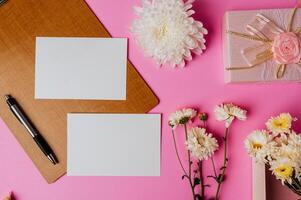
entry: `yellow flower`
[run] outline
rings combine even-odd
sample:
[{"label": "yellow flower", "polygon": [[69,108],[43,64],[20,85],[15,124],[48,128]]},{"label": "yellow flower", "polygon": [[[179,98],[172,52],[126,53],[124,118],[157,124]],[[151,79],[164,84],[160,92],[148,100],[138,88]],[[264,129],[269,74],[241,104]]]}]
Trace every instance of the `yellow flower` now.
[{"label": "yellow flower", "polygon": [[266,124],[268,130],[272,131],[274,133],[289,133],[292,125],[292,121],[296,120],[294,119],[293,119],[291,115],[288,113],[281,113],[279,116],[275,117],[271,117]]},{"label": "yellow flower", "polygon": [[281,179],[285,179],[285,180],[290,178],[292,176],[293,172],[293,167],[288,165],[284,165],[284,164],[279,166],[275,169],[274,170],[275,175],[281,178]]},{"label": "yellow flower", "polygon": [[266,163],[270,160],[271,156],[275,150],[276,144],[275,142],[270,139],[272,139],[270,134],[265,130],[255,130],[249,135],[248,136],[244,142],[245,146],[246,149],[249,155],[254,158],[256,162],[262,163]]},{"label": "yellow flower", "polygon": [[292,178],[294,170],[295,165],[296,164],[289,159],[290,158],[285,157],[281,157],[276,160],[272,162],[271,163],[271,168],[272,172],[276,177],[278,179],[282,181],[282,185],[283,184],[286,182],[288,182],[290,185],[292,182]]}]

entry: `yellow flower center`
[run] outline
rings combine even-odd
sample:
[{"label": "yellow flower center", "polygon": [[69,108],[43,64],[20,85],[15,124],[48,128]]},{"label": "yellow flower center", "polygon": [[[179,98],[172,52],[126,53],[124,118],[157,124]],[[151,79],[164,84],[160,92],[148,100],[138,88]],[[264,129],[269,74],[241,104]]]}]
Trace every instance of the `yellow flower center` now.
[{"label": "yellow flower center", "polygon": [[202,137],[198,137],[197,139],[198,143],[202,145],[203,144],[204,144],[205,139]]},{"label": "yellow flower center", "polygon": [[273,126],[276,128],[283,128],[283,129],[287,127],[287,121],[283,119],[279,120],[275,120],[273,123]]},{"label": "yellow flower center", "polygon": [[281,165],[274,170],[275,175],[281,178],[282,179],[286,180],[292,176],[293,172],[293,168],[290,166],[284,164],[282,165]]},{"label": "yellow flower center", "polygon": [[162,38],[163,38],[167,35],[168,31],[168,28],[166,23],[162,23],[158,28],[156,28],[154,32],[155,32],[156,39],[158,40],[162,40]]},{"label": "yellow flower center", "polygon": [[255,149],[261,149],[263,145],[259,143],[254,142],[252,145],[252,148]]}]

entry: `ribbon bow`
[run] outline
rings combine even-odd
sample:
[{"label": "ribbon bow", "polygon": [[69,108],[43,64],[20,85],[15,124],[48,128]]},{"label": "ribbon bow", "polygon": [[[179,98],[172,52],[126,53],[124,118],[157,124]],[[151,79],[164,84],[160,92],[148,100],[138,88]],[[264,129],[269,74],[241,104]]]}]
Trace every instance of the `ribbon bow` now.
[{"label": "ribbon bow", "polygon": [[276,25],[276,24],[261,14],[257,14],[254,20],[249,24],[246,27],[248,34],[231,31],[228,31],[229,34],[250,40],[259,42],[259,44],[247,48],[242,50],[242,55],[247,62],[248,66],[242,67],[231,67],[225,69],[227,70],[244,70],[253,68],[271,59],[278,64],[278,69],[276,74],[276,78],[278,79],[283,77],[286,70],[287,65],[292,64],[298,64],[301,68],[301,40],[299,36],[301,33],[301,27],[297,28],[298,29],[292,31],[292,26],[296,11],[298,10],[296,6],[292,11],[288,23],[288,27],[284,30]]}]

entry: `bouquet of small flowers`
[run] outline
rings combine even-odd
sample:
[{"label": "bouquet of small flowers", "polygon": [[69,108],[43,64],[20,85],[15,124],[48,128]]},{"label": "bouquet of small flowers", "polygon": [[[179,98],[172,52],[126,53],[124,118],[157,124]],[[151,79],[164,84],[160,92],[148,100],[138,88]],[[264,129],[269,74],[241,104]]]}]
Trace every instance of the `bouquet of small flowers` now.
[{"label": "bouquet of small flowers", "polygon": [[[171,114],[169,120],[169,125],[172,129],[172,135],[177,158],[183,172],[182,179],[188,181],[191,188],[193,200],[203,200],[208,199],[204,189],[209,186],[206,181],[203,175],[203,166],[206,160],[210,159],[215,174],[207,177],[214,179],[217,184],[215,197],[212,199],[218,200],[221,186],[225,179],[226,170],[228,162],[228,155],[227,150],[228,144],[229,130],[230,126],[235,119],[242,120],[246,120],[246,111],[232,104],[229,103],[216,106],[215,111],[216,120],[225,122],[224,149],[224,161],[222,167],[217,170],[213,157],[212,157],[219,146],[216,138],[212,134],[207,132],[207,123],[206,123],[208,116],[206,113],[202,113],[198,114],[196,110],[189,108],[179,110]],[[178,151],[175,133],[179,126],[183,126],[186,140],[184,144],[187,148],[188,166],[185,168]],[[195,119],[197,115],[202,124],[198,126],[193,126],[188,130],[188,123]],[[197,168],[193,169],[194,165]]]},{"label": "bouquet of small flowers", "polygon": [[245,141],[245,146],[249,155],[255,159],[258,162],[266,164],[272,172],[272,173],[277,179],[281,180],[282,184],[286,186],[298,195],[301,196],[301,135],[297,134],[292,128],[292,123],[297,119],[292,117],[289,113],[281,113],[279,116],[270,118],[266,123],[267,130],[255,130],[249,135]]}]

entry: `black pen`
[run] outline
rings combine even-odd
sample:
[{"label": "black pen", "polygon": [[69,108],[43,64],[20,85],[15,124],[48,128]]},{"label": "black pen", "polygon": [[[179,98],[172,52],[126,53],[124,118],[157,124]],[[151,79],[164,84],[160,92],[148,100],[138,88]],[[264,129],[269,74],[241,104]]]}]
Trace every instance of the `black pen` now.
[{"label": "black pen", "polygon": [[16,101],[11,95],[5,95],[6,102],[12,112],[21,123],[26,129],[32,137],[33,139],[41,150],[45,155],[54,165],[58,163],[58,162],[52,150],[48,144],[45,140],[39,133],[37,130],[32,124],[29,119],[22,110],[21,108]]}]

